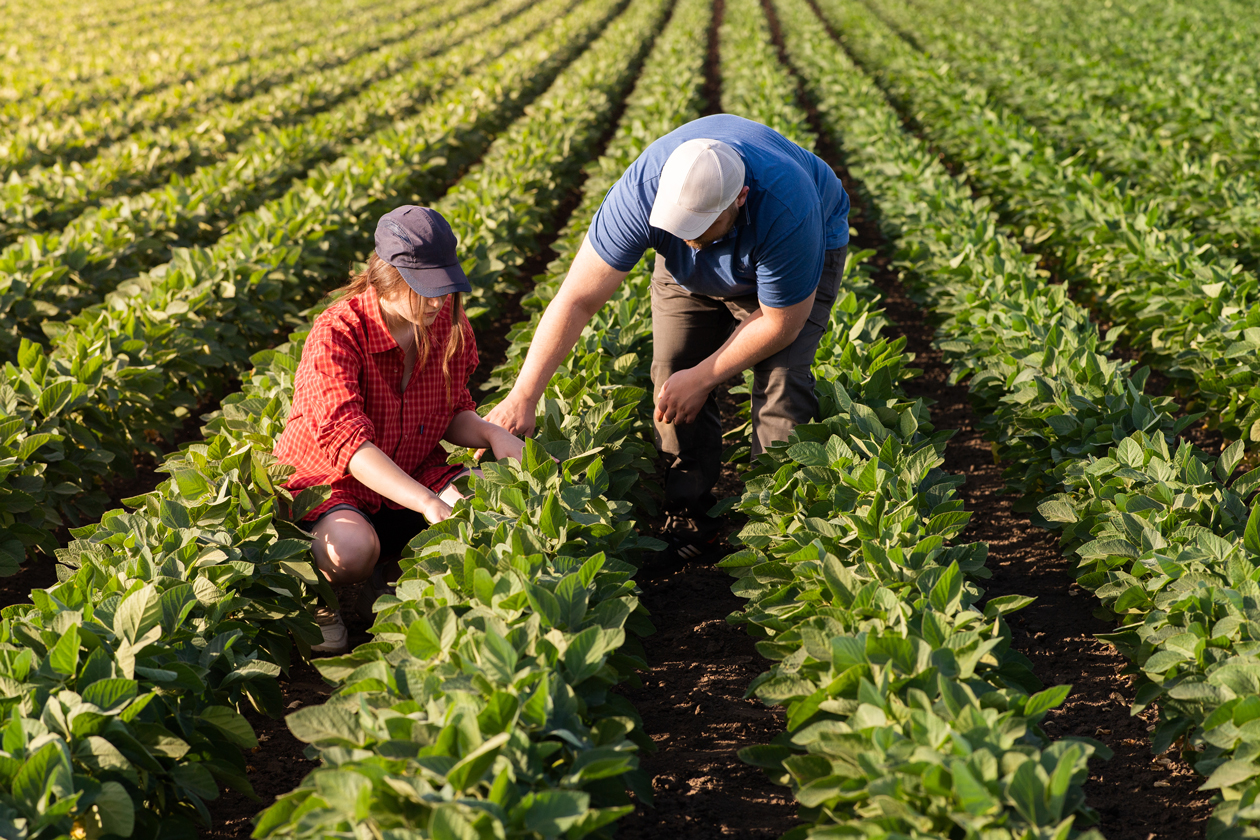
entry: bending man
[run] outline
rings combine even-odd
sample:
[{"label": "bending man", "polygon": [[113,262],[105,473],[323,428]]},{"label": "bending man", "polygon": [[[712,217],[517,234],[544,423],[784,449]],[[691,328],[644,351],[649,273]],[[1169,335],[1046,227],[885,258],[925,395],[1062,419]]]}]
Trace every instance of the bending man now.
[{"label": "bending man", "polygon": [[827,163],[761,124],[723,113],[694,121],[653,142],[608,192],[558,294],[543,314],[519,378],[508,397],[486,418],[519,435],[533,432],[538,403],[552,374],[571,350],[584,327],[650,247],[657,252],[652,284],[654,416],[659,447],[668,459],[665,481],[668,547],[657,560],[663,564],[678,564],[698,557],[717,541],[719,522],[707,516],[721,464],[722,430],[713,388],[750,367],[754,372],[752,411],[754,456],[818,414],[811,368],[842,274],[848,237],[848,195]]}]

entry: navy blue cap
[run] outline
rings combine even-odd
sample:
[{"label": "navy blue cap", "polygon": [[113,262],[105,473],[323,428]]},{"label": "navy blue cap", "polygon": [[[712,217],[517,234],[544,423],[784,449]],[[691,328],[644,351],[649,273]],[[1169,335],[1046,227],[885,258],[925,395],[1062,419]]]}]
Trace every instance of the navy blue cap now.
[{"label": "navy blue cap", "polygon": [[411,205],[404,205],[388,212],[379,220],[375,234],[375,249],[378,256],[396,269],[416,293],[427,298],[439,297],[454,292],[471,292],[471,287],[456,255],[457,239],[447,221],[436,211],[430,208]]}]

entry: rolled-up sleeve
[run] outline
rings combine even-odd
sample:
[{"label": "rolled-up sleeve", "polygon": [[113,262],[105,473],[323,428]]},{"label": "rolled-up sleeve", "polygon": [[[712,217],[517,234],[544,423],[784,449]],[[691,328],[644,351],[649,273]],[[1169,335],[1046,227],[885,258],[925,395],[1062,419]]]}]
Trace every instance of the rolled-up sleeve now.
[{"label": "rolled-up sleeve", "polygon": [[362,354],[354,345],[352,337],[333,329],[317,325],[310,335],[303,355],[304,371],[300,371],[294,390],[305,390],[303,402],[308,420],[313,428],[315,441],[326,460],[342,475],[346,474],[350,459],[363,443],[373,440],[375,433],[374,425],[365,412],[361,384]]}]

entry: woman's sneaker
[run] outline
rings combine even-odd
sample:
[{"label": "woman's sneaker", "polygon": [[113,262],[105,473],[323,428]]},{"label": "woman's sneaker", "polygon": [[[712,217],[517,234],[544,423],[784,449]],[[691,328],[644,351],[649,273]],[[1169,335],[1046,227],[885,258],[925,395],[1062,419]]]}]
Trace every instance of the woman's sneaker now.
[{"label": "woman's sneaker", "polygon": [[314,617],[323,634],[323,643],[312,646],[311,650],[313,654],[324,656],[338,655],[346,653],[349,649],[347,629],[338,611],[334,611],[326,606],[319,606],[314,613]]}]

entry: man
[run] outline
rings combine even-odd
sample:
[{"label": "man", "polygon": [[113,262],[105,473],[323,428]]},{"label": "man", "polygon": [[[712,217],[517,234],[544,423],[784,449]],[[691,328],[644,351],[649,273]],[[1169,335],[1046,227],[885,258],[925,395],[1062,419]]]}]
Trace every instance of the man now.
[{"label": "man", "polygon": [[719,522],[707,515],[721,466],[722,432],[713,388],[750,367],[754,372],[752,411],[754,456],[817,416],[818,404],[811,367],[836,294],[848,241],[848,195],[827,163],[763,125],[725,113],[693,121],[652,143],[608,192],[559,291],[542,316],[519,378],[508,397],[486,418],[515,434],[531,434],[543,389],[594,313],[605,303],[650,246],[657,254],[652,284],[654,417],[659,447],[668,459],[665,481],[668,547],[657,559],[662,565],[679,565],[704,553],[717,542]]}]

